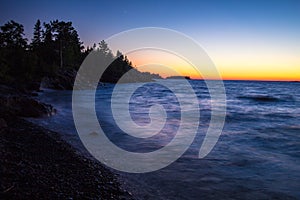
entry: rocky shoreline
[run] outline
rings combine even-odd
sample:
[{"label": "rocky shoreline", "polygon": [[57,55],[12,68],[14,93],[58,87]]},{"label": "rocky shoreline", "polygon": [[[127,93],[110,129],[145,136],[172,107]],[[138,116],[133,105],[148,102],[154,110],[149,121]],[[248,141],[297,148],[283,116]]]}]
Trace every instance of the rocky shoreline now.
[{"label": "rocky shoreline", "polygon": [[[0,108],[0,155],[1,159],[0,178],[0,199],[133,199],[130,193],[122,188],[118,176],[95,160],[88,159],[81,155],[72,147],[60,138],[59,134],[45,129],[29,122],[19,117],[18,109],[12,110],[13,107],[31,105],[27,102],[35,102],[33,107],[39,112],[34,112],[34,117],[52,112],[53,108],[44,110],[50,106],[39,102],[29,96],[14,94],[8,87],[3,90],[3,86],[0,92],[3,102],[4,97],[9,97],[5,105],[1,101]],[[26,105],[18,104],[24,97]],[[17,101],[14,101],[9,99],[11,96]]]}]

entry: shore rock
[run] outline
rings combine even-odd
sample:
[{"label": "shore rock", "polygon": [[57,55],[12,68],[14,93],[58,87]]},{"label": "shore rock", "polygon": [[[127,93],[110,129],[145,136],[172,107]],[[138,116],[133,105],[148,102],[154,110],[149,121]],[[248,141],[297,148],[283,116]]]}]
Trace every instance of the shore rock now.
[{"label": "shore rock", "polygon": [[60,69],[55,75],[51,76],[44,77],[41,82],[41,86],[42,88],[46,88],[60,90],[71,90],[73,89],[73,85],[77,74],[76,70],[72,69]]},{"label": "shore rock", "polygon": [[52,105],[47,104],[43,103],[31,98],[24,97],[19,99],[15,102],[19,107],[17,109],[18,114],[19,112],[19,116],[28,117],[39,117],[50,116],[56,113],[56,110],[54,109]]},{"label": "shore rock", "polygon": [[56,110],[51,105],[40,102],[37,100],[26,94],[16,90],[16,89],[1,85],[0,88],[0,116],[2,115],[9,114],[17,116],[26,117],[41,117],[50,116],[56,113]]}]

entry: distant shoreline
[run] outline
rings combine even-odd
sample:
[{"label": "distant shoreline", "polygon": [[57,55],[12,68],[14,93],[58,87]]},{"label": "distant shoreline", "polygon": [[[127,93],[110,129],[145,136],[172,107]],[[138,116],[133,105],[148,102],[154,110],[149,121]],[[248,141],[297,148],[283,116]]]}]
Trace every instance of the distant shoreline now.
[{"label": "distant shoreline", "polygon": [[195,79],[191,78],[190,80],[205,81],[236,81],[251,82],[293,82],[300,83],[300,81],[296,81],[282,80],[229,80],[225,79],[227,80],[219,79]]}]

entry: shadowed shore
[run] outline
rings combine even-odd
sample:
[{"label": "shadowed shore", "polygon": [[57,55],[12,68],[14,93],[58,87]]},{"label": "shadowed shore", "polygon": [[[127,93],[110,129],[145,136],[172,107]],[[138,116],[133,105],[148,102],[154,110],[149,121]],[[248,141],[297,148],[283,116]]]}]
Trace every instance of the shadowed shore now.
[{"label": "shadowed shore", "polygon": [[32,124],[24,120],[15,118],[11,119],[7,122],[8,127],[1,129],[0,146],[1,168],[1,188],[0,199],[22,199],[26,198],[35,199],[75,199],[132,199],[129,193],[121,189],[116,176],[106,168],[95,162],[78,155],[71,147],[59,138],[58,134],[54,133]]},{"label": "shadowed shore", "polygon": [[[45,129],[16,116],[16,112],[11,112],[7,111],[7,105],[9,109],[12,103],[18,103],[21,101],[11,101],[9,98],[4,105],[3,101],[0,105],[0,156],[1,160],[0,169],[0,199],[133,199],[130,193],[121,188],[120,181],[117,176],[96,161],[84,157],[77,152],[68,144],[60,138],[59,134]],[[8,97],[15,99],[21,98],[16,93],[10,93],[10,89],[6,87],[6,92],[2,89],[1,93],[3,98]],[[47,106],[41,103],[34,103],[39,109],[42,105]],[[27,98],[34,102],[33,98],[23,95],[22,98]]]}]

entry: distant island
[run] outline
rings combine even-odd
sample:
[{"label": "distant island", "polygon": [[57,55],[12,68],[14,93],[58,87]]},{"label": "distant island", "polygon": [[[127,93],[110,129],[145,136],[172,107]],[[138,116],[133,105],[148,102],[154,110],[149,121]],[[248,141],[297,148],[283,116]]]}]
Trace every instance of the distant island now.
[{"label": "distant island", "polygon": [[170,77],[166,77],[166,79],[185,79],[190,80],[192,79],[188,76],[168,76]]}]

